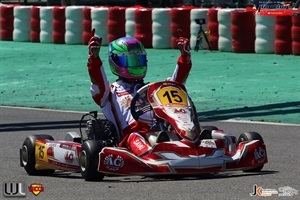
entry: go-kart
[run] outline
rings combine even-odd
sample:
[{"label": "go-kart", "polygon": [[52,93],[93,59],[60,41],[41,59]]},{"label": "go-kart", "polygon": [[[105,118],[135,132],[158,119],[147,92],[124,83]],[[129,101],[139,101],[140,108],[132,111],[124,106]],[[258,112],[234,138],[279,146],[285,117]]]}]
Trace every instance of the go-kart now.
[{"label": "go-kart", "polygon": [[80,171],[86,181],[102,180],[105,175],[140,175],[145,176],[168,175],[197,175],[203,173],[212,173],[239,170],[247,172],[259,172],[267,161],[266,147],[260,134],[256,132],[244,132],[237,138],[213,126],[200,126],[194,105],[187,92],[185,86],[179,83],[170,81],[165,81],[147,84],[139,89],[133,98],[130,107],[132,115],[136,121],[146,122],[153,128],[153,132],[147,134],[146,139],[151,146],[151,150],[141,156],[137,156],[127,149],[117,145],[116,132],[112,123],[98,118],[96,112],[86,113],[80,121],[80,125],[85,116],[92,116],[86,123],[86,134],[83,134],[80,126],[80,134],[76,132],[68,132],[63,141],[55,141],[50,135],[34,135],[26,138],[20,150],[20,159],[21,165],[29,175],[51,175],[55,170],[74,171]]}]

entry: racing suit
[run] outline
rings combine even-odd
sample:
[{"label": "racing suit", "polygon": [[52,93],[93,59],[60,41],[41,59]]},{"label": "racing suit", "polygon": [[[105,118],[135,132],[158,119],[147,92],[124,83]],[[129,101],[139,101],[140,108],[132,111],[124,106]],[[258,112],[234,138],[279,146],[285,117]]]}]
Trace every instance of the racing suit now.
[{"label": "racing suit", "polygon": [[[130,112],[130,103],[136,92],[143,84],[140,82],[127,82],[122,79],[118,79],[115,83],[109,83],[100,57],[89,56],[87,65],[90,78],[92,82],[90,89],[93,99],[101,108],[107,120],[111,121],[115,126],[118,132],[118,136],[119,146],[124,147],[130,146],[130,148],[134,153],[139,155],[148,150],[149,148],[145,143],[144,138],[138,138],[139,134],[145,137],[146,134],[150,132],[150,126],[145,123],[135,121]],[[172,77],[168,80],[185,83],[192,65],[189,54],[180,54],[174,71]],[[132,147],[131,144],[136,145],[136,147]]]}]

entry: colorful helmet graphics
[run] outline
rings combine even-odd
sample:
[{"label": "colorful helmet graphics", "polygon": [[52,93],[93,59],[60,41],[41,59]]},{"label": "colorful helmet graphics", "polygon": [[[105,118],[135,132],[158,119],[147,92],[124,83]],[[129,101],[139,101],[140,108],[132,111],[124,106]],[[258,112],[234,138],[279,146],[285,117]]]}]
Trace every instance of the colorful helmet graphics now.
[{"label": "colorful helmet graphics", "polygon": [[147,59],[146,52],[143,45],[140,41],[135,38],[131,37],[123,37],[109,43],[109,63],[112,73],[118,76],[123,78],[136,80],[144,78],[146,74],[147,70]]}]

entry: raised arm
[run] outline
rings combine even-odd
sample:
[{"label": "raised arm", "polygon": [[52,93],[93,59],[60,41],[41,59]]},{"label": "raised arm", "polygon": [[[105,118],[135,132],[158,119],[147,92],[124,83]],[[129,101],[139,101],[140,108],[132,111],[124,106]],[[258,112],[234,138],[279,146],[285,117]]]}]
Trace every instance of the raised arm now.
[{"label": "raised arm", "polygon": [[92,36],[88,44],[88,48],[89,52],[88,61],[87,65],[89,74],[91,81],[91,85],[90,89],[92,96],[92,97],[96,104],[97,104],[102,107],[104,106],[107,101],[110,92],[109,85],[104,69],[102,65],[103,65],[101,58],[99,56],[101,46],[102,42],[102,38],[100,38],[96,36],[94,36],[95,30],[96,29],[93,29],[92,34]]},{"label": "raised arm", "polygon": [[177,45],[180,51],[180,55],[177,61],[177,64],[172,76],[171,79],[173,81],[179,82],[184,84],[185,83],[191,69],[192,65],[191,61],[190,46],[189,40],[181,29],[178,29],[178,33],[179,37],[177,40]]}]

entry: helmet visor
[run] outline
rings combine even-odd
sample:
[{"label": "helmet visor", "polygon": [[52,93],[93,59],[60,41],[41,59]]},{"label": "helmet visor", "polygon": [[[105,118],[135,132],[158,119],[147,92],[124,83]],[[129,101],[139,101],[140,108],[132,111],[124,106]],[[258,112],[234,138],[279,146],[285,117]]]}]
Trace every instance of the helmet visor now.
[{"label": "helmet visor", "polygon": [[139,55],[117,55],[117,60],[120,67],[146,67],[147,65],[147,61],[146,56],[145,54],[141,54]]}]

